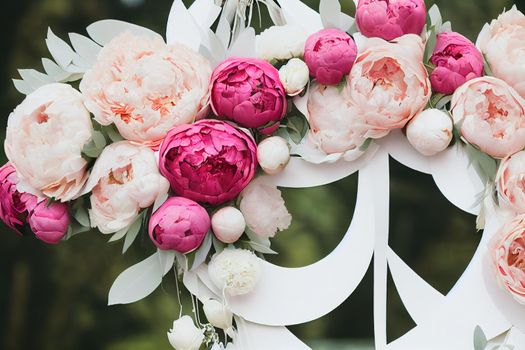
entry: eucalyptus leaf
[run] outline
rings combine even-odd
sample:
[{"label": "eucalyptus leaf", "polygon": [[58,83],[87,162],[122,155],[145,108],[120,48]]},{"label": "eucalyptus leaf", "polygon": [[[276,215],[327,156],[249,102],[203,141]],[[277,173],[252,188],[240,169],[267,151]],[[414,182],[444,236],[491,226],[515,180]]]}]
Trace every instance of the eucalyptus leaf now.
[{"label": "eucalyptus leaf", "polygon": [[435,27],[431,27],[429,32],[429,36],[426,43],[425,50],[424,58],[425,58],[424,62],[428,62],[433,53],[434,50],[437,42],[437,36]]},{"label": "eucalyptus leaf", "polygon": [[129,227],[127,227],[113,234],[109,240],[108,241],[109,243],[117,241],[123,238],[127,234]]},{"label": "eucalyptus leaf", "polygon": [[78,207],[73,213],[73,217],[76,219],[79,224],[85,227],[91,227],[90,222],[89,215],[87,209],[82,207]]},{"label": "eucalyptus leaf", "polygon": [[135,240],[139,233],[142,225],[143,223],[143,214],[142,214],[137,217],[137,218],[132,224],[126,234],[125,241],[124,241],[122,253],[124,254],[129,248]]},{"label": "eucalyptus leaf", "polygon": [[493,73],[489,63],[485,55],[483,53],[484,63],[484,71],[485,75],[492,76],[493,76]]},{"label": "eucalyptus leaf", "polygon": [[245,242],[256,251],[265,254],[279,254],[267,246],[256,242],[251,241]]},{"label": "eucalyptus leaf", "polygon": [[482,329],[478,326],[477,325],[474,331],[474,346],[475,350],[483,350],[487,347],[488,341]]},{"label": "eucalyptus leaf", "polygon": [[107,137],[110,141],[114,143],[117,142],[124,140],[124,139],[120,134],[116,128],[117,127],[113,124],[112,124],[108,126],[101,126],[101,130]]},{"label": "eucalyptus leaf", "polygon": [[428,15],[430,19],[430,24],[436,28],[439,28],[442,24],[442,17],[439,8],[435,3],[428,11]]},{"label": "eucalyptus leaf", "polygon": [[217,254],[222,252],[225,248],[226,246],[223,242],[219,241],[213,234],[212,241],[214,249]]},{"label": "eucalyptus leaf", "polygon": [[211,249],[212,245],[213,237],[212,239],[213,233],[209,232],[208,233],[203,242],[196,252],[195,251],[195,256],[190,271],[194,270],[204,263]]}]

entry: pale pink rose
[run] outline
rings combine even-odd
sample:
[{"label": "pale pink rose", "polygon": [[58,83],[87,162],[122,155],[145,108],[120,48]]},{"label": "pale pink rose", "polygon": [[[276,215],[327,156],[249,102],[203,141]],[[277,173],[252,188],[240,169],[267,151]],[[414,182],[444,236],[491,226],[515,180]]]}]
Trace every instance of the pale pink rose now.
[{"label": "pale pink rose", "polygon": [[496,270],[497,279],[501,286],[507,290],[517,302],[525,305],[525,216],[521,215],[516,218],[502,227],[492,242],[491,247],[492,260]]},{"label": "pale pink rose", "polygon": [[266,181],[264,177],[259,177],[253,181],[245,188],[241,194],[240,209],[245,219],[247,227],[260,237],[267,238],[274,237],[278,231],[286,230],[290,225],[292,218],[286,207],[280,191],[276,186]]},{"label": "pale pink rose", "polygon": [[358,109],[365,122],[370,128],[368,137],[379,138],[388,134],[390,130],[403,128],[407,122],[424,109],[431,97],[431,88],[426,69],[423,63],[424,46],[420,37],[412,34],[401,37],[390,43],[378,38],[368,39],[364,50],[358,57],[351,71],[346,89],[352,104]]},{"label": "pale pink rose", "polygon": [[141,209],[151,206],[158,197],[167,193],[169,189],[169,183],[159,172],[154,152],[147,147],[134,145],[127,141],[121,141],[106,147],[96,162],[86,186],[85,192],[93,191],[90,198],[91,203],[90,218],[92,227],[96,227],[104,234],[114,233],[131,225],[137,217]]},{"label": "pale pink rose", "polygon": [[337,87],[314,84],[309,89],[308,101],[307,105],[308,109],[308,117],[310,125],[309,138],[323,153],[327,154],[344,153],[348,154],[353,153],[357,155],[362,154],[359,150],[366,140],[366,136],[368,129],[360,112],[351,102],[344,90]]},{"label": "pale pink rose", "polygon": [[489,24],[486,24],[479,36],[477,44],[482,53],[484,53],[494,76],[495,76],[505,81],[515,89],[525,99],[525,15],[517,9],[515,5],[509,11],[505,12]]},{"label": "pale pink rose", "polygon": [[80,85],[80,89],[84,95],[88,109],[95,115],[95,119],[103,125],[115,124],[122,136],[132,142],[154,148],[158,146],[169,130],[174,126],[193,122],[197,116],[206,106],[211,69],[210,63],[200,54],[181,44],[166,45],[162,40],[132,34],[128,32],[116,37],[102,49],[93,68],[86,73]]},{"label": "pale pink rose", "polygon": [[519,214],[525,214],[525,152],[521,151],[510,156],[504,159],[500,165],[496,180],[499,202],[500,206],[513,212]]},{"label": "pale pink rose", "polygon": [[55,202],[50,204],[46,201],[42,201],[37,205],[29,215],[27,220],[31,229],[37,238],[42,241],[49,244],[58,244],[67,233],[68,231],[70,220],[68,206],[63,203]]},{"label": "pale pink rose", "polygon": [[523,100],[515,90],[502,80],[492,77],[481,77],[469,81],[457,89],[453,96],[451,104],[451,112],[455,123],[460,130],[462,135],[465,140],[489,155],[496,158],[502,158],[522,150],[525,146],[525,105]]},{"label": "pale pink rose", "polygon": [[80,193],[88,177],[87,164],[81,153],[84,145],[90,141],[92,136],[92,125],[89,113],[84,106],[81,94],[69,85],[56,83],[43,86],[32,93],[19,105],[9,117],[5,145],[6,154],[16,171],[21,182],[27,183],[26,189],[30,187],[34,195],[53,197],[64,202],[76,198]]}]

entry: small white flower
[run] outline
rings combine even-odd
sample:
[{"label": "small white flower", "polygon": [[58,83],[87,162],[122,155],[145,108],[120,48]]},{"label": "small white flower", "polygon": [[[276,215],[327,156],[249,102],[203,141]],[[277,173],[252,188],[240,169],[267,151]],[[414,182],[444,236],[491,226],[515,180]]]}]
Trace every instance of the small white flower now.
[{"label": "small white flower", "polygon": [[241,195],[240,209],[244,216],[248,227],[256,234],[261,237],[266,238],[274,237],[277,232],[287,229],[290,226],[292,218],[286,207],[280,191],[276,186],[265,181],[264,177],[259,177],[251,182],[243,191]]},{"label": "small white flower", "polygon": [[211,221],[212,229],[214,234],[221,242],[228,243],[233,243],[239,239],[245,231],[246,223],[243,215],[241,211],[234,207],[229,206],[220,209],[212,216]]},{"label": "small white flower", "polygon": [[259,164],[265,173],[271,175],[275,175],[282,171],[288,163],[290,159],[290,151],[288,143],[284,138],[277,136],[273,136],[262,141],[257,148],[257,156]]},{"label": "small white flower", "polygon": [[409,124],[407,128],[407,138],[411,145],[420,153],[426,156],[432,156],[446,149],[452,140],[452,135],[453,125],[450,116],[446,113],[437,109],[428,109],[415,116],[415,117]]},{"label": "small white flower", "polygon": [[225,330],[232,328],[233,320],[233,315],[231,311],[222,303],[213,299],[209,299],[203,302],[203,310],[205,314],[208,321],[215,327]]},{"label": "small white flower", "polygon": [[203,331],[195,326],[193,320],[188,316],[184,316],[174,322],[172,329],[167,333],[168,339],[172,347],[177,350],[198,350],[202,344],[204,337]]},{"label": "small white flower", "polygon": [[213,256],[208,266],[208,272],[214,284],[222,290],[233,296],[248,294],[253,290],[259,278],[260,272],[260,261],[253,252],[243,249],[225,249],[220,253]]},{"label": "small white flower", "polygon": [[288,95],[293,96],[300,94],[305,88],[309,81],[310,73],[308,67],[305,62],[298,58],[292,58],[288,63],[281,67],[279,71],[279,75],[280,79],[283,84]]},{"label": "small white flower", "polygon": [[273,59],[283,60],[302,56],[304,51],[304,47],[308,34],[300,27],[292,25],[285,25],[283,26],[272,26],[264,31],[256,37],[256,49],[258,57],[269,61]]}]

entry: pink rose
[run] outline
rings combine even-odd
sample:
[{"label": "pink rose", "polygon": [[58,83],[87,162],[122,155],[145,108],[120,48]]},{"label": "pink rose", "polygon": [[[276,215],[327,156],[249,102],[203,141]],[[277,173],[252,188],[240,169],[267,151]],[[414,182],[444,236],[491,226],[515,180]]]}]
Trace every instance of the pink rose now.
[{"label": "pink rose", "polygon": [[504,159],[501,163],[498,172],[496,180],[499,202],[500,206],[518,214],[525,214],[525,188],[523,184],[525,181],[525,152],[521,151]]},{"label": "pink rose", "polygon": [[152,241],[159,249],[168,250],[174,250],[184,254],[188,253],[198,248],[202,243],[211,226],[209,215],[204,208],[194,201],[181,197],[170,197],[151,217],[149,223],[149,234]]},{"label": "pink rose", "polygon": [[451,112],[455,123],[459,128],[464,139],[492,157],[503,158],[522,150],[525,146],[525,105],[523,100],[514,89],[502,80],[492,77],[480,77],[467,82],[456,90],[453,96],[451,104]]},{"label": "pink rose", "polygon": [[251,128],[259,128],[261,133],[270,134],[276,130],[287,109],[286,92],[279,78],[278,70],[264,60],[249,58],[229,58],[218,66],[213,73],[211,83],[211,106],[215,114],[219,117],[233,121],[244,127]]},{"label": "pink rose", "polygon": [[166,45],[162,40],[137,35],[127,32],[115,38],[101,50],[92,69],[86,73],[80,85],[80,89],[85,97],[87,107],[94,115],[96,120],[103,125],[114,124],[124,138],[134,143],[154,148],[158,147],[169,130],[174,126],[193,122],[201,111],[206,107],[211,69],[210,63],[200,54],[181,44]]},{"label": "pink rose", "polygon": [[496,273],[498,281],[512,296],[518,302],[525,305],[525,216],[519,216],[502,227],[492,243],[492,257],[493,263],[496,269]]},{"label": "pink rose", "polygon": [[70,219],[67,205],[62,203],[56,202],[49,205],[47,201],[42,201],[36,206],[30,214],[27,221],[36,237],[42,241],[49,244],[58,244],[65,235],[67,234],[70,221]]},{"label": "pink rose", "polygon": [[378,37],[388,41],[395,39],[406,34],[413,34],[420,35],[426,22],[426,9],[424,0],[359,0],[356,12],[356,19],[357,25],[361,33],[367,37]]},{"label": "pink rose", "polygon": [[161,146],[160,155],[160,171],[169,181],[174,192],[181,196],[200,202],[216,205],[234,199],[246,186],[253,178],[257,164],[256,155],[256,145],[252,137],[240,130],[225,122],[213,120],[203,120],[195,123],[176,127],[170,131]]},{"label": "pink rose", "polygon": [[344,76],[349,73],[353,65],[357,55],[357,47],[353,39],[346,33],[337,29],[324,29],[312,35],[306,41],[304,53],[304,59],[310,71],[310,75],[316,78],[320,84],[329,85],[335,85],[339,84]]},{"label": "pink rose", "polygon": [[359,109],[361,116],[369,127],[367,137],[379,138],[388,134],[390,130],[403,128],[406,123],[425,108],[431,96],[431,88],[426,69],[423,63],[423,43],[419,36],[410,34],[401,37],[392,42],[387,42],[381,39],[375,38],[368,39],[365,49],[358,57],[353,67],[345,90],[352,104]]},{"label": "pink rose", "polygon": [[37,198],[30,194],[19,192],[16,187],[18,180],[16,172],[13,166],[8,163],[0,168],[0,219],[9,227],[21,235],[20,229],[25,225],[28,213],[37,205]]},{"label": "pink rose", "polygon": [[484,63],[483,58],[481,54],[471,41],[460,34],[455,32],[444,32],[439,34],[438,33],[436,46],[432,55],[429,61],[436,67],[430,76],[432,87],[435,92],[446,94],[452,94],[456,89],[467,81],[482,76]]}]

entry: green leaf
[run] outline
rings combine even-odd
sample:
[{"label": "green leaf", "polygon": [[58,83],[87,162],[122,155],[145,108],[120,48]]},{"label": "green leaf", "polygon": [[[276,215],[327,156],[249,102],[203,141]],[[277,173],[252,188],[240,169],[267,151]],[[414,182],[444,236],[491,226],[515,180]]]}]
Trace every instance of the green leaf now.
[{"label": "green leaf", "polygon": [[210,232],[212,231],[208,232],[203,242],[200,247],[199,247],[195,253],[195,256],[190,270],[194,270],[204,263],[211,249],[212,245],[213,237],[212,239],[213,233]]},{"label": "green leaf", "polygon": [[215,251],[216,253],[220,253],[225,249],[226,245],[222,242],[220,241],[213,235],[212,239],[212,243]]},{"label": "green leaf", "polygon": [[114,124],[112,124],[108,126],[101,126],[101,130],[107,137],[110,141],[114,143],[117,142],[124,140],[124,139],[120,134],[116,128]]},{"label": "green leaf", "polygon": [[73,216],[81,226],[90,228],[90,222],[89,215],[87,209],[83,207],[79,207],[73,212]]},{"label": "green leaf", "polygon": [[441,27],[442,23],[442,17],[439,8],[435,3],[428,11],[428,14],[430,21],[431,26],[437,28]]},{"label": "green leaf", "polygon": [[113,234],[109,240],[107,241],[110,243],[115,242],[121,239],[125,236],[128,231],[129,227],[127,227]]},{"label": "green leaf", "polygon": [[242,242],[247,244],[256,251],[265,254],[279,254],[273,250],[269,247],[265,245],[256,242],[250,241],[242,241]]},{"label": "green leaf", "polygon": [[484,71],[485,75],[492,76],[494,75],[485,54],[483,54],[484,64]]},{"label": "green leaf", "polygon": [[124,254],[129,248],[135,240],[138,235],[139,232],[142,225],[142,222],[143,214],[140,214],[130,227],[126,235],[123,247],[123,249],[122,253]]},{"label": "green leaf", "polygon": [[431,27],[430,30],[429,36],[427,41],[425,49],[424,62],[428,62],[430,59],[432,55],[436,45],[437,41],[437,36],[435,27]]},{"label": "green leaf", "polygon": [[488,183],[494,182],[497,172],[498,168],[498,164],[496,160],[480,150],[469,144],[465,145],[468,157],[471,163],[482,179]]},{"label": "green leaf", "polygon": [[474,333],[474,346],[475,350],[484,350],[486,347],[488,343],[487,339],[482,329],[478,326],[476,326]]}]

